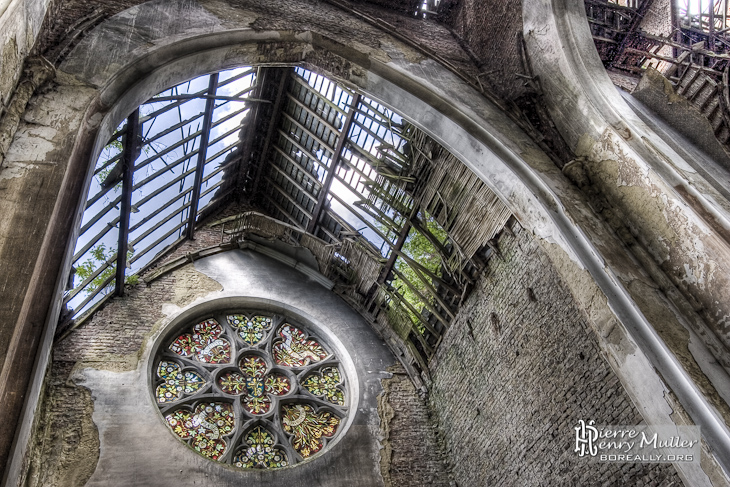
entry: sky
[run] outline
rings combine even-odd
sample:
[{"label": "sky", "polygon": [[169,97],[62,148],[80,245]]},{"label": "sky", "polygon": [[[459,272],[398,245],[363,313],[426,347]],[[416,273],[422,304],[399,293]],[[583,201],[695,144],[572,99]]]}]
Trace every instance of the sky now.
[{"label": "sky", "polygon": [[[144,118],[176,103],[171,101],[149,102],[139,107],[145,143],[135,165],[130,234],[131,252],[126,275],[135,274],[182,235],[189,212],[183,207],[190,202],[200,136],[193,136],[202,126],[205,99],[197,98],[185,102],[148,120]],[[75,248],[75,268],[87,266],[87,272],[105,265],[104,260],[116,254],[121,190],[121,182],[100,197],[84,213],[81,234]],[[365,179],[353,170],[352,165],[374,179],[377,173],[366,159],[347,148],[344,158],[351,162],[339,168],[331,189],[332,196],[330,203],[332,210],[387,255],[390,247],[368,224],[381,229],[373,217],[357,208],[355,203],[368,197]],[[243,102],[217,100],[203,177],[213,174],[238,142],[241,122],[248,110]],[[363,96],[359,109],[370,114],[357,113],[348,139],[367,153],[377,157],[379,142],[362,127],[366,127],[397,148],[401,139],[392,131],[371,122],[370,117],[401,123],[401,117]],[[217,95],[245,97],[256,76],[252,73],[235,80],[251,68],[242,68],[220,72]],[[297,72],[307,80],[310,86],[348,112],[352,96],[334,83],[298,67]],[[205,92],[210,78],[206,75],[164,91],[157,96],[170,96]],[[99,283],[95,282],[70,300],[69,305],[79,314],[103,297],[108,290],[83,304],[89,294]],[[222,170],[202,184],[199,210],[209,203],[215,193],[214,186],[221,181]],[[120,154],[121,143],[107,145],[98,160],[95,168],[101,168],[111,159]],[[102,192],[101,183],[113,164],[92,179],[89,192],[90,200]],[[321,149],[316,156],[324,165],[330,165],[330,160]],[[176,148],[171,148],[186,137],[191,140]],[[82,279],[77,275],[74,281],[75,288],[81,284]],[[322,181],[325,175],[322,170],[316,177]],[[353,209],[355,213],[348,210],[337,198]],[[347,187],[345,181],[352,185],[355,191]],[[112,275],[110,267],[105,275]],[[346,115],[340,114],[341,123]]]},{"label": "sky", "polygon": [[[134,185],[139,187],[133,191],[130,221],[130,242],[139,239],[133,246],[132,261],[126,274],[135,273],[154,258],[163,249],[178,238],[188,216],[188,210],[182,207],[189,202],[197,156],[200,140],[199,135],[180,147],[164,152],[176,143],[201,129],[205,99],[190,100],[143,123],[141,128],[145,141],[159,136],[154,142],[145,144],[135,163]],[[105,263],[98,261],[100,245],[105,248],[104,257],[109,258],[116,252],[118,236],[118,219],[121,205],[115,202],[121,194],[121,184],[117,184],[84,212],[82,223],[82,233],[76,243],[75,255],[88,248],[75,259],[74,267],[86,266],[94,270]],[[214,172],[237,143],[242,119],[247,114],[243,102],[217,100],[213,118],[214,124],[219,123],[212,128],[206,158],[204,178]],[[195,93],[208,89],[209,76],[203,76],[162,92],[160,96]],[[255,75],[249,75],[219,87],[217,94],[223,96],[248,96],[244,92],[251,87]],[[99,157],[95,168],[100,168],[109,160],[120,153],[121,144],[108,145]],[[140,107],[140,118],[175,103],[167,101],[145,104]],[[90,199],[101,192],[101,182],[112,165],[91,180]],[[219,84],[246,72],[249,68],[244,67],[219,73]],[[201,186],[201,195],[221,180],[223,172],[218,172]],[[77,308],[89,294],[83,290],[69,302],[69,307]],[[215,189],[200,198],[199,210],[211,201]],[[137,260],[141,252],[176,227],[180,228],[156,244]],[[85,305],[85,309],[104,296],[101,292],[97,297]],[[169,183],[170,187],[152,197],[153,193]],[[74,288],[82,283],[78,275],[74,281]],[[154,212],[168,204],[172,203],[157,214]],[[96,223],[88,225],[103,212]],[[177,124],[181,127],[169,130]],[[96,248],[96,256],[91,255]]]}]

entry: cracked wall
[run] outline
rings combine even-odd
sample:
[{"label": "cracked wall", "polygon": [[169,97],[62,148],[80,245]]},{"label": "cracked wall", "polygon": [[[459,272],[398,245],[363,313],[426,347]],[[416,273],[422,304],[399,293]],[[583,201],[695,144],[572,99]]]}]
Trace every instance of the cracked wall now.
[{"label": "cracked wall", "polygon": [[[389,372],[396,362],[382,341],[364,321],[337,296],[286,265],[251,251],[231,251],[206,257],[166,273],[147,283],[145,279],[166,263],[200,249],[221,244],[226,239],[218,230],[200,229],[194,241],[186,242],[141,276],[140,284],[127,287],[128,296],[112,299],[83,324],[54,345],[52,361],[32,443],[31,464],[24,486],[136,485],[175,486],[183,482],[271,485],[376,486],[385,484],[380,473],[381,444],[379,434],[378,395],[384,391],[380,381],[392,381],[387,401],[396,412],[388,442],[401,446],[432,431],[425,404],[399,366],[395,377]],[[160,334],[174,319],[202,306],[233,306],[242,299],[282,306],[315,321],[335,336],[355,362],[352,380],[360,403],[351,411],[355,421],[331,451],[297,467],[280,471],[243,471],[223,467],[192,452],[167,429],[148,390],[149,355]],[[419,487],[425,477],[409,476],[404,465],[407,452],[397,451],[392,471],[399,485]],[[429,479],[445,475],[441,458],[430,451],[435,460],[429,467]],[[210,305],[211,300],[225,304]]]},{"label": "cracked wall", "polygon": [[403,368],[400,364],[389,369],[393,377],[383,380],[383,392],[378,398],[378,410],[380,417],[380,434],[382,446],[380,454],[380,468],[386,487],[413,486],[422,486],[445,487],[451,485],[449,475],[445,468],[445,453],[439,441],[438,433],[426,403],[418,392]]},{"label": "cracked wall", "polygon": [[430,367],[433,381],[429,401],[441,434],[455,481],[459,485],[666,485],[681,482],[670,464],[596,463],[579,458],[575,452],[575,427],[580,419],[604,425],[635,425],[644,421],[606,359],[585,316],[545,252],[530,234],[515,223],[513,233],[503,231],[496,242],[501,253],[491,256],[486,270],[445,336]]}]

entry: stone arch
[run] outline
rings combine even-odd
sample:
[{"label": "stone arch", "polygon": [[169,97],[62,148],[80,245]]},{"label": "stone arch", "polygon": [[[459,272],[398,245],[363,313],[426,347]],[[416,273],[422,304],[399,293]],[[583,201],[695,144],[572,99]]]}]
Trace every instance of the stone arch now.
[{"label": "stone arch", "polygon": [[[104,63],[92,58],[114,42],[118,24],[101,24],[59,68],[59,84],[84,87],[84,100],[65,99],[65,103],[79,103],[78,116],[65,134],[56,134],[56,140],[71,138],[75,141],[61,153],[70,160],[54,207],[54,226],[46,235],[37,274],[48,268],[57,270],[63,258],[54,241],[71,242],[73,216],[80,217],[84,188],[88,187],[89,167],[115,125],[132,109],[165,87],[203,73],[237,65],[309,62],[332,75],[343,78],[379,101],[395,109],[430,134],[462,160],[503,199],[524,226],[541,239],[591,317],[603,347],[630,394],[652,420],[671,421],[667,404],[655,402],[666,390],[652,369],[657,366],[692,417],[717,435],[708,439],[721,455],[730,454],[729,434],[719,416],[728,417],[724,407],[701,396],[688,374],[651,327],[651,311],[662,298],[649,289],[641,307],[624,282],[643,279],[643,273],[632,269],[631,259],[623,253],[620,242],[595,217],[574,208],[586,207],[585,198],[573,187],[540,149],[500,110],[445,67],[391,38],[388,52],[346,43],[343,39],[314,30],[257,30],[213,21],[207,16],[172,33],[161,31],[155,36],[139,35],[146,43]],[[26,307],[26,314],[43,314],[62,285],[38,282],[29,291],[31,302],[46,306]],[[154,1],[117,16],[115,22],[131,21],[141,15],[160,13],[162,2]],[[349,77],[344,75],[325,60],[351,63]],[[299,60],[279,57],[278,49],[301,56]],[[619,339],[607,339],[614,326]],[[308,53],[326,53],[318,60]],[[182,7],[188,8],[189,2],[175,2]],[[16,327],[16,334],[27,330],[23,327]],[[56,323],[52,311],[49,323]]]}]

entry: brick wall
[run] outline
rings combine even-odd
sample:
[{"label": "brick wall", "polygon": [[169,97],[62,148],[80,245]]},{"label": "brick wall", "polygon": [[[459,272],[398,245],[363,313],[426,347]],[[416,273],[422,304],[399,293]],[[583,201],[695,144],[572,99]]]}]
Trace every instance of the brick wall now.
[{"label": "brick wall", "polygon": [[433,382],[429,400],[441,432],[454,478],[459,486],[506,485],[661,485],[682,485],[672,465],[648,464],[589,463],[573,454],[574,429],[579,419],[595,420],[597,424],[637,425],[642,419],[597,347],[592,331],[547,257],[528,233],[515,225],[516,238],[503,231],[498,240],[501,256],[493,256],[484,275],[445,336],[431,367]]},{"label": "brick wall", "polygon": [[381,434],[383,446],[381,453],[381,471],[387,487],[393,486],[400,487],[444,487],[449,485],[449,479],[445,468],[443,450],[440,445],[426,404],[417,393],[415,388],[402,366],[398,365],[392,371],[393,377],[382,381],[384,391],[379,400],[379,413],[381,417]]},{"label": "brick wall", "polygon": [[[54,346],[52,363],[46,377],[44,399],[39,410],[40,417],[34,435],[27,487],[74,487],[84,485],[94,472],[99,456],[98,431],[92,420],[94,405],[89,390],[75,384],[75,371],[88,367],[118,371],[135,370],[145,341],[164,316],[161,304],[170,303],[183,307],[198,297],[221,288],[219,284],[187,265],[145,285],[143,272],[141,284],[127,287],[127,296],[113,299],[98,311],[82,326]],[[426,403],[418,394],[402,368],[398,365],[393,372],[392,378],[383,380],[384,391],[379,400],[383,444],[381,470],[390,487],[449,486],[442,454]],[[196,240],[186,242],[159,261],[163,263],[221,242],[221,232],[217,229],[204,228],[196,232]],[[221,217],[249,209],[246,205],[233,205],[216,216]]]},{"label": "brick wall", "polygon": [[480,79],[492,90],[504,99],[513,100],[525,94],[524,79],[520,79],[516,74],[526,74],[521,53],[522,13],[522,2],[513,0],[498,0],[486,2],[478,0],[445,0],[439,8],[442,18],[473,52],[482,64],[481,70],[484,74]]},{"label": "brick wall", "polygon": [[639,27],[641,30],[651,34],[667,37],[672,34],[671,11],[671,0],[655,0],[642,20]]}]

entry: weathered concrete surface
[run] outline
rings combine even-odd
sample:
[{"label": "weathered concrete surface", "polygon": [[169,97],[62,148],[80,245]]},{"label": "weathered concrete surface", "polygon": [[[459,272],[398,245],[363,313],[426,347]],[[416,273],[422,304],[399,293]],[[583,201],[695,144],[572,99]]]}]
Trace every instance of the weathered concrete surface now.
[{"label": "weathered concrete surface", "polygon": [[26,110],[28,101],[37,89],[55,77],[55,71],[52,65],[46,60],[39,56],[27,58],[26,60],[23,79],[20,81],[10,102],[4,113],[0,118],[0,168],[2,167],[9,147]]},{"label": "weathered concrete surface", "polygon": [[[712,422],[719,412],[723,417],[722,424],[706,430],[709,436],[728,429],[727,407],[722,396],[727,396],[728,330],[726,323],[730,309],[728,272],[730,260],[727,235],[729,202],[666,143],[654,134],[623,101],[611,84],[593,47],[582,2],[571,0],[530,0],[523,4],[525,39],[535,72],[540,76],[555,123],[576,153],[586,158],[583,175],[573,178],[586,192],[594,209],[612,226],[627,245],[636,245],[635,252],[639,260],[643,246],[670,279],[675,290],[665,286],[649,302],[647,292],[658,284],[649,282],[628,267],[616,269],[617,276],[634,298],[636,305],[657,329],[641,332],[646,340],[658,335],[673,352],[694,383],[689,389],[702,390],[713,407],[685,404],[694,419],[702,415]],[[714,357],[686,351],[701,340],[713,351]],[[705,320],[683,317],[676,309],[685,307],[681,300],[690,302],[690,315],[697,312]],[[663,371],[665,379],[676,393],[679,386]],[[661,317],[664,309],[671,309],[674,317],[668,321]],[[661,295],[675,296],[681,290],[679,301],[671,302]],[[600,253],[612,260],[613,252],[604,247]],[[723,432],[721,442],[728,446],[728,435]],[[715,361],[725,365],[725,371],[717,370]],[[643,262],[649,272],[651,263]],[[718,340],[722,348],[714,347]]]},{"label": "weathered concrete surface", "polygon": [[[9,102],[16,84],[20,77],[24,60],[33,46],[40,29],[50,0],[0,0],[0,106],[7,106]],[[4,110],[0,110],[1,117]]]},{"label": "weathered concrete surface", "polygon": [[[0,211],[3,217],[0,221],[0,261],[4,263],[0,284],[4,298],[0,304],[0,323],[9,324],[14,322],[22,305],[35,263],[30,257],[39,253],[48,221],[54,209],[59,189],[66,173],[67,163],[74,141],[69,135],[77,133],[88,105],[95,91],[77,86],[55,86],[46,93],[35,98],[25,113],[12,145],[7,153],[6,164],[0,171],[0,191],[4,195],[0,202]],[[0,334],[0,361],[4,360],[12,332],[12,326]]]},{"label": "weathered concrete surface", "polygon": [[[55,354],[59,364],[77,359],[69,379],[89,390],[93,401],[93,421],[98,431],[100,448],[98,460],[92,455],[85,462],[95,467],[88,482],[75,485],[102,486],[126,484],[139,486],[218,485],[305,485],[373,487],[384,484],[380,474],[380,445],[377,439],[380,420],[377,410],[377,397],[382,391],[381,381],[391,375],[385,370],[395,364],[395,359],[367,323],[334,294],[292,268],[252,251],[232,251],[196,261],[195,266],[187,266],[129,298],[115,300],[91,323],[59,345]],[[349,417],[350,427],[326,453],[295,467],[273,472],[262,471],[250,472],[229,468],[198,455],[175,437],[166,426],[152,397],[150,379],[152,347],[168,326],[172,326],[201,309],[218,309],[232,306],[249,306],[284,310],[317,324],[351,359],[340,357],[353,387],[355,404]],[[63,482],[37,485],[71,485],[72,472],[61,470],[62,463],[56,462]],[[131,309],[140,305],[144,309],[157,306],[156,314]],[[38,458],[39,470],[54,457]],[[71,415],[71,420],[78,422],[82,414]],[[134,314],[139,320],[130,320]]]},{"label": "weathered concrete surface", "polygon": [[[65,254],[70,233],[68,223],[76,213],[77,196],[84,186],[88,162],[84,164],[80,178],[70,162],[72,151],[82,128],[90,122],[85,116],[95,91],[81,87],[58,85],[35,97],[25,114],[6,157],[6,164],[0,171],[0,210],[3,216],[0,226],[0,259],[3,269],[0,285],[4,297],[0,301],[0,336],[0,355],[3,365],[0,375],[0,401],[5,419],[0,425],[0,461],[4,464],[7,459],[21,409],[27,396],[31,375],[46,325],[50,301],[58,286],[60,263]],[[38,397],[41,381],[36,379],[32,398]],[[50,333],[45,338],[47,355],[50,349]],[[37,370],[46,370],[44,361]],[[25,437],[30,433],[26,428]]]},{"label": "weathered concrete surface", "polygon": [[730,158],[725,152],[715,136],[712,128],[707,118],[683,96],[678,95],[669,81],[657,71],[649,68],[642,77],[632,95],[659,116],[678,132],[690,140],[713,160],[726,168],[730,168]]},{"label": "weathered concrete surface", "polygon": [[[674,283],[702,314],[711,330],[728,346],[730,342],[730,300],[730,283],[724,270],[730,265],[730,203],[674,150],[651,131],[612,88],[591,43],[585,42],[590,36],[582,3],[571,0],[527,2],[525,36],[528,47],[534,56],[535,69],[546,79],[545,88],[555,122],[578,156],[587,156],[589,162],[585,166],[588,176],[616,214],[654,257]],[[557,19],[547,25],[539,19]]]}]

